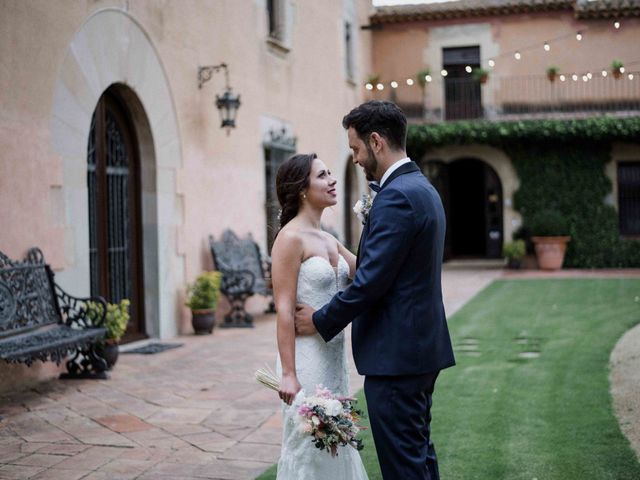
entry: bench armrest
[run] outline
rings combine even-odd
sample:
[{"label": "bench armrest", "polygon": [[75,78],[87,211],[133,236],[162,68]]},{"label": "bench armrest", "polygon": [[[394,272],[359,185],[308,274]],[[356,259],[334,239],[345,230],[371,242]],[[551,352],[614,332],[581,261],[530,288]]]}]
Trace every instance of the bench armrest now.
[{"label": "bench armrest", "polygon": [[222,278],[221,291],[227,295],[236,295],[246,293],[253,293],[255,281],[255,277],[254,273],[248,270],[222,270]]},{"label": "bench armrest", "polygon": [[[84,298],[72,296],[66,292],[58,285],[54,284],[58,305],[60,311],[64,322],[67,326],[75,328],[82,328],[103,327],[107,309],[107,303],[103,297],[90,297]],[[87,302],[94,302],[102,307],[97,319],[92,319],[87,316]]]}]

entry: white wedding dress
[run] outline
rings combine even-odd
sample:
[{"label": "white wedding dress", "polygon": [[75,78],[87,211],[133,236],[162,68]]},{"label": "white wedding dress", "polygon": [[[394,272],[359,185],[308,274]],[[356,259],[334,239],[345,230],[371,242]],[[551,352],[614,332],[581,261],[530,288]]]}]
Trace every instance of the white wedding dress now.
[{"label": "white wedding dress", "polygon": [[[333,458],[329,452],[315,447],[310,434],[302,432],[296,422],[296,404],[290,406],[283,404],[283,434],[281,454],[278,464],[277,479],[282,480],[316,479],[347,480],[360,480],[368,478],[358,451],[350,446],[342,446],[338,448],[338,455]],[[345,335],[343,331],[327,343],[317,334],[305,337],[297,337],[295,343],[295,352],[297,377],[304,391],[309,395],[315,394],[316,385],[321,384],[337,395],[345,396],[349,395],[348,369],[345,348]],[[323,257],[313,256],[303,262],[299,271],[297,291],[297,301],[308,304],[316,310],[328,303],[335,294],[347,286],[349,267],[345,259],[340,255],[337,270]],[[280,377],[282,372],[280,358],[277,359],[277,372]]]}]

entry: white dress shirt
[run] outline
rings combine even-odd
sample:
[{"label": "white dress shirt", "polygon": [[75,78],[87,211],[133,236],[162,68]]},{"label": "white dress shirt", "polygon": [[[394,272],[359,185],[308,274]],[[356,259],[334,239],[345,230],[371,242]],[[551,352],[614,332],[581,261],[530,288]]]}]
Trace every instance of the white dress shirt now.
[{"label": "white dress shirt", "polygon": [[411,158],[406,157],[397,161],[388,168],[381,179],[379,183],[377,182],[370,182],[371,185],[372,183],[381,187],[382,187],[386,181],[391,175],[393,172],[403,165],[407,163],[411,162]]}]

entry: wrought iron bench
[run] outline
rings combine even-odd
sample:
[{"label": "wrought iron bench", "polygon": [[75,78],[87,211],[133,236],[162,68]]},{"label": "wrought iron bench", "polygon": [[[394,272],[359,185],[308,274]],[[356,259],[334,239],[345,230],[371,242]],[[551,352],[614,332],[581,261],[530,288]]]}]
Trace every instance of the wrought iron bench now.
[{"label": "wrought iron bench", "polygon": [[[88,298],[77,298],[68,294],[54,282],[54,274],[45,262],[42,252],[37,248],[31,248],[24,261],[13,261],[0,251],[0,359],[10,363],[23,363],[29,366],[36,360],[60,362],[71,355],[66,363],[67,373],[60,376],[67,378],[106,378],[107,363],[97,352],[98,346],[105,336],[104,319],[106,308],[106,301],[100,297]],[[86,304],[89,300],[102,305],[102,316],[93,322],[87,317]]]},{"label": "wrought iron bench", "polygon": [[270,258],[262,256],[259,247],[250,234],[246,238],[240,239],[230,230],[225,230],[220,241],[215,241],[213,236],[209,236],[210,249],[215,266],[222,274],[221,292],[228,298],[231,304],[231,310],[225,317],[221,327],[253,327],[253,317],[245,311],[246,299],[255,294],[264,295],[270,297],[270,305],[266,312],[276,312],[269,280],[271,268]]}]

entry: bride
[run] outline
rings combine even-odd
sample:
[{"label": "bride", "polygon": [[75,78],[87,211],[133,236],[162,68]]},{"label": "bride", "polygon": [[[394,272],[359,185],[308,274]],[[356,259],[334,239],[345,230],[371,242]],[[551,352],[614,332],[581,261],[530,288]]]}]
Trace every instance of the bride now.
[{"label": "bride", "polygon": [[277,196],[281,207],[280,228],[272,249],[272,282],[277,312],[277,337],[279,354],[276,370],[281,379],[279,395],[283,402],[283,434],[281,454],[276,478],[285,480],[304,479],[360,480],[368,478],[357,450],[349,446],[340,447],[336,457],[315,447],[310,435],[301,431],[295,421],[297,409],[291,404],[301,388],[308,394],[314,394],[316,385],[321,384],[336,394],[342,396],[349,396],[348,372],[343,331],[327,343],[318,335],[296,338],[294,323],[296,303],[300,301],[318,309],[330,301],[334,294],[346,287],[348,281],[355,273],[356,257],[332,236],[321,229],[321,218],[324,208],[337,204],[336,181],[323,162],[314,154],[293,156],[283,163],[277,172],[276,181]]}]

